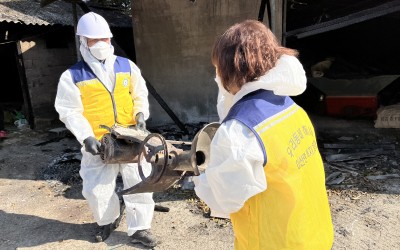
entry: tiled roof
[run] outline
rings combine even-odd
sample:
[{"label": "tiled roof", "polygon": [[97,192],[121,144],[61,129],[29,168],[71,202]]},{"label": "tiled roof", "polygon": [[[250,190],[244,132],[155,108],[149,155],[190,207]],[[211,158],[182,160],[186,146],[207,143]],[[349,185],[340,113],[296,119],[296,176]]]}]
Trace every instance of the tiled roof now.
[{"label": "tiled roof", "polygon": [[[19,23],[29,25],[54,25],[59,24],[69,26],[73,26],[73,17],[72,4],[68,2],[59,0],[60,1],[51,1],[47,0],[47,5],[41,7],[39,0],[0,0],[0,22]],[[91,10],[103,16],[112,27],[132,27],[132,22],[131,17],[115,10],[96,9],[92,8]],[[78,18],[84,13],[77,4],[77,12]]]}]

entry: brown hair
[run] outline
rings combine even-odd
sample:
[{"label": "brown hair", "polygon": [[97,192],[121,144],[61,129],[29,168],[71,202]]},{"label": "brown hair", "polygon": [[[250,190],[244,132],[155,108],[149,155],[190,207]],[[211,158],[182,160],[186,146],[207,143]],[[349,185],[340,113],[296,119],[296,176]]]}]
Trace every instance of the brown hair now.
[{"label": "brown hair", "polygon": [[231,85],[235,85],[240,89],[245,83],[253,81],[267,72],[276,65],[277,60],[284,54],[288,55],[297,56],[298,52],[292,49],[280,46],[274,34],[261,22],[253,20],[247,20],[232,26],[219,37],[214,44],[211,57],[213,65],[217,68],[217,74],[220,76],[222,84],[227,91]]}]

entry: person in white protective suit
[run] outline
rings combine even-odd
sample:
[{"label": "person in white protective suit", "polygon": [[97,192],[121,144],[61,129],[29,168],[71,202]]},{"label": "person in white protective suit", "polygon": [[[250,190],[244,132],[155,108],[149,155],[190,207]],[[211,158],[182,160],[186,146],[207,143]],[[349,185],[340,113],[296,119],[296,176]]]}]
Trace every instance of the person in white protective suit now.
[{"label": "person in white protective suit", "polygon": [[[216,176],[223,172],[224,168],[228,168],[233,172],[237,171],[236,176],[241,177],[230,182],[213,183],[214,185],[229,184],[239,187],[242,184],[250,183],[252,192],[244,189],[242,193],[237,190],[223,194],[224,199],[233,201],[227,207],[221,208],[219,202],[223,197],[214,196],[204,173],[198,177],[194,176],[193,178],[197,195],[205,201],[211,209],[211,216],[223,218],[229,218],[230,213],[237,210],[251,195],[266,189],[265,175],[261,173],[263,165],[263,154],[258,141],[248,128],[239,122],[233,120],[224,125],[220,126],[212,141],[212,145],[220,145],[219,150],[223,151],[223,154],[213,154],[212,162],[210,162],[207,168],[207,172]],[[275,95],[286,96],[296,96],[301,94],[305,91],[307,80],[303,66],[295,56],[283,54],[277,61],[275,66],[257,80],[248,83],[243,86],[240,92],[235,95],[228,92],[223,86],[220,78],[217,73],[215,80],[218,86],[217,110],[219,118],[219,122],[222,123],[233,105],[244,96],[247,94],[260,89],[272,91]],[[248,155],[241,161],[235,160],[233,156],[240,154]],[[226,138],[234,138],[242,142],[238,145],[232,145],[233,142]],[[233,157],[228,159],[224,158],[227,154]],[[225,189],[230,189],[227,185]],[[221,164],[225,162],[230,164]]]},{"label": "person in white protective suit", "polygon": [[[88,202],[95,220],[99,226],[96,236],[96,241],[104,241],[119,224],[124,207],[126,206],[127,233],[133,243],[140,243],[148,247],[156,247],[157,241],[150,231],[155,205],[151,193],[124,195],[121,204],[119,198],[115,192],[117,175],[121,173],[125,190],[141,181],[138,171],[137,164],[104,164],[99,155],[100,138],[108,131],[98,127],[104,125],[111,127],[116,124],[124,126],[135,126],[142,130],[146,128],[145,120],[149,117],[148,91],[145,82],[138,67],[129,59],[115,56],[113,47],[110,42],[112,35],[108,24],[103,17],[93,12],[89,12],[81,17],[78,22],[76,35],[80,37],[80,49],[83,59],[63,73],[60,78],[55,103],[55,107],[61,120],[83,146],[81,150],[83,155],[81,163],[80,175],[83,181],[83,188],[82,193]],[[151,165],[144,161],[143,166],[145,174],[149,173]]]},{"label": "person in white protective suit", "polygon": [[304,110],[289,97],[301,94],[305,90],[307,79],[303,68],[297,57],[297,51],[280,45],[271,31],[263,23],[253,20],[247,20],[232,26],[216,39],[212,53],[212,62],[216,69],[216,80],[219,88],[217,108],[221,124],[211,141],[209,162],[205,172],[193,178],[196,194],[211,208],[211,216],[231,218],[235,239],[235,250],[264,249],[331,249],[333,242],[333,228],[325,185],[324,168],[318,149],[313,125]]}]

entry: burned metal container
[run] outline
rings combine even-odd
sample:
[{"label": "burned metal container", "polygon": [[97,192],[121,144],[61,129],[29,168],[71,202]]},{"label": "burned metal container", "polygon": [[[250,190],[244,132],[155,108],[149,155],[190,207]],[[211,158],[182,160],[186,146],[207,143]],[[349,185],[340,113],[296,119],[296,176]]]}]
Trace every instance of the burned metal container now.
[{"label": "burned metal container", "polygon": [[[172,142],[165,139],[161,134],[146,132],[134,129],[120,127],[110,128],[110,133],[105,134],[101,140],[101,158],[106,164],[121,163],[137,163],[138,170],[142,181],[132,187],[122,191],[121,195],[146,192],[157,192],[165,190],[169,188],[179,181],[186,172],[191,172],[195,175],[199,175],[208,166],[210,151],[210,144],[220,124],[218,123],[210,123],[201,129],[196,135],[191,143],[191,149],[186,151],[176,147],[172,144],[186,143],[176,141]],[[146,177],[143,172],[142,165],[145,160],[151,164],[151,173]]]}]

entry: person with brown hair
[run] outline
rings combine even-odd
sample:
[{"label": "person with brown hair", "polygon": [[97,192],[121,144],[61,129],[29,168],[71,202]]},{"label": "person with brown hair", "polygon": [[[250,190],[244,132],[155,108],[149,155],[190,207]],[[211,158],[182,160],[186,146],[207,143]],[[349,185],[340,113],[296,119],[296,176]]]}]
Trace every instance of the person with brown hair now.
[{"label": "person with brown hair", "polygon": [[291,99],[288,95],[298,95],[304,91],[306,80],[304,69],[296,57],[298,51],[281,46],[272,32],[263,23],[253,20],[246,20],[231,27],[216,40],[212,52],[212,62],[216,69],[216,78],[219,88],[217,108],[221,123],[210,145],[210,162],[204,173],[194,179],[196,193],[210,208],[216,217],[230,217],[235,235],[235,249],[297,249],[331,249],[333,242],[333,227],[326,190],[323,163],[317,146],[316,137],[313,126],[306,112]]}]

